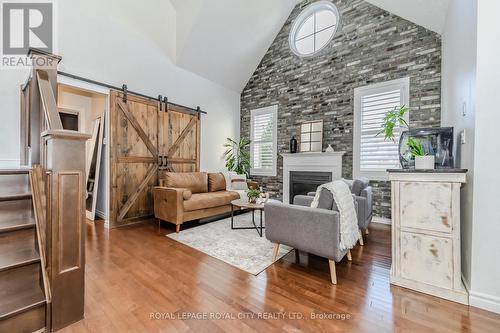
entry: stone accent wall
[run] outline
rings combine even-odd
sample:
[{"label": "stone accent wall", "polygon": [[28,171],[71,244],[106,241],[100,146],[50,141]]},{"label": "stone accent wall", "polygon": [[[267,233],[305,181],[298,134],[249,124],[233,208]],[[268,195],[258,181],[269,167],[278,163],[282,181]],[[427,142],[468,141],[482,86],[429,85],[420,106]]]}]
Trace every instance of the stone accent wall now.
[{"label": "stone accent wall", "polygon": [[[324,123],[323,145],[325,149],[330,142],[336,151],[346,151],[343,162],[343,177],[352,179],[353,135],[353,88],[410,76],[410,124],[411,128],[440,126],[441,66],[441,39],[439,35],[361,0],[332,0],[337,6],[341,16],[342,26],[333,41],[321,53],[308,58],[299,58],[289,49],[288,38],[294,19],[313,0],[307,0],[297,5],[265,55],[241,94],[241,135],[249,137],[250,121],[250,110],[278,103],[278,153],[287,152],[292,131],[298,128],[300,122],[323,119]],[[386,182],[373,182],[375,197],[375,215],[390,218],[390,184]],[[278,159],[278,177],[252,177],[274,196],[280,198],[282,194],[282,160],[281,155]]]}]

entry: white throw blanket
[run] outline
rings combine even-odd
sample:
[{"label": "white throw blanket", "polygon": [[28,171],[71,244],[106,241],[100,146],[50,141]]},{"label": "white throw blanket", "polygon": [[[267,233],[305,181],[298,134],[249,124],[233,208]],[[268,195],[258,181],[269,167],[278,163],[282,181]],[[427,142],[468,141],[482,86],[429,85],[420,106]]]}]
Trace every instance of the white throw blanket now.
[{"label": "white throw blanket", "polygon": [[317,188],[316,194],[311,205],[312,208],[318,208],[319,199],[322,189],[325,188],[331,192],[339,210],[340,216],[340,241],[339,248],[341,251],[353,248],[357,242],[360,236],[357,218],[357,215],[354,202],[351,192],[347,184],[342,179],[321,185]]}]

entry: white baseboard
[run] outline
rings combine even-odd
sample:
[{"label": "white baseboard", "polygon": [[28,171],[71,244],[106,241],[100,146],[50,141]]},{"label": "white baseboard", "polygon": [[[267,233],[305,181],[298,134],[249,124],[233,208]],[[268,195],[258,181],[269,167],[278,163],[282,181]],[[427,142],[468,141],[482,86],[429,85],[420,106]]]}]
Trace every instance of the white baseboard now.
[{"label": "white baseboard", "polygon": [[490,295],[473,291],[469,291],[469,300],[470,306],[472,306],[489,311],[500,314],[500,297]]},{"label": "white baseboard", "polygon": [[386,218],[377,216],[373,216],[372,221],[372,223],[377,223],[381,224],[390,225],[392,224],[391,219]]},{"label": "white baseboard", "polygon": [[100,218],[104,220],[104,225],[105,229],[109,229],[109,221],[107,217],[107,213],[106,215],[103,211],[96,209],[95,215]]},{"label": "white baseboard", "polygon": [[0,169],[17,168],[21,167],[20,166],[20,159],[0,159]]},{"label": "white baseboard", "polygon": [[104,214],[106,213],[100,210],[96,209],[95,214],[97,216],[104,220],[108,219],[107,218],[107,214]]}]

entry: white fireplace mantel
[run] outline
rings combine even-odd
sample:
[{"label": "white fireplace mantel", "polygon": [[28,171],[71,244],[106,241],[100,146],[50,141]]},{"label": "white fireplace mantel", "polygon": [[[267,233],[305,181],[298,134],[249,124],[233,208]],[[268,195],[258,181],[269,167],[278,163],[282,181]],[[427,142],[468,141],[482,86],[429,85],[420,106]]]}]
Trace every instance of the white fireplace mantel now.
[{"label": "white fireplace mantel", "polygon": [[345,153],[343,150],[338,152],[328,152],[306,153],[297,153],[293,154],[289,153],[285,153],[281,154],[283,158],[283,203],[289,203],[290,172],[295,171],[318,172],[330,172],[332,175],[332,180],[339,180],[342,176],[342,158]]}]

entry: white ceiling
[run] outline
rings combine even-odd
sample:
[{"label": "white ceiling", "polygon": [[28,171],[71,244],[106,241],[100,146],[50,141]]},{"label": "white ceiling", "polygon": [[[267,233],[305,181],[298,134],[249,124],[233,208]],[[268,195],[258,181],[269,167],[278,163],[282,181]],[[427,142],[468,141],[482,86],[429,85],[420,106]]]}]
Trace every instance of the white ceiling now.
[{"label": "white ceiling", "polygon": [[443,32],[444,26],[445,24],[448,5],[451,0],[366,0],[366,1],[383,9],[399,16],[407,20],[415,23],[440,34]]},{"label": "white ceiling", "polygon": [[177,12],[177,65],[240,93],[263,57],[298,1],[293,0],[171,0]]}]

